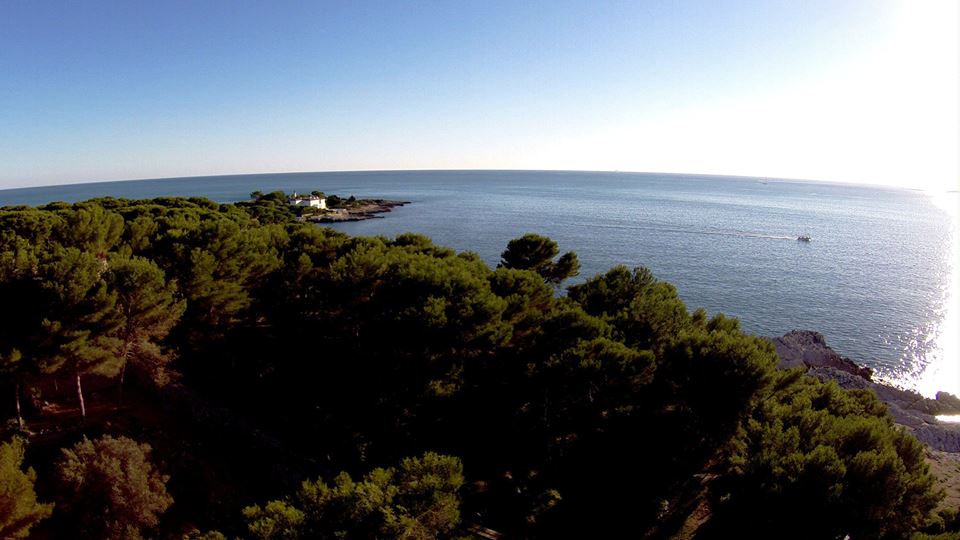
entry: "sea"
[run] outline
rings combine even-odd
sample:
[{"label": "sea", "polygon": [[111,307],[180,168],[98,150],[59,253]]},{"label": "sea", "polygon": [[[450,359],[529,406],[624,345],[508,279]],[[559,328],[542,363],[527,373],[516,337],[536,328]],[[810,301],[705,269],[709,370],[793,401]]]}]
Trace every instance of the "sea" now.
[{"label": "sea", "polygon": [[[531,231],[556,239],[562,251],[576,251],[583,267],[574,284],[619,264],[649,267],[658,278],[674,283],[687,306],[737,317],[747,332],[775,337],[794,329],[817,330],[836,351],[874,369],[879,379],[932,396],[938,389],[960,395],[960,326],[958,274],[960,259],[957,192],[934,193],[915,190],[780,179],[644,173],[527,171],[377,171],[236,175],[93,183],[1,190],[0,205],[39,205],[54,201],[79,201],[95,197],[142,198],[162,196],[206,197],[221,202],[245,201],[253,191],[320,192],[338,195],[411,201],[378,219],[330,225],[348,234],[393,236],[407,231],[425,234],[441,245],[476,252],[493,267],[509,240]],[[810,235],[811,242],[799,242],[799,235]]]}]

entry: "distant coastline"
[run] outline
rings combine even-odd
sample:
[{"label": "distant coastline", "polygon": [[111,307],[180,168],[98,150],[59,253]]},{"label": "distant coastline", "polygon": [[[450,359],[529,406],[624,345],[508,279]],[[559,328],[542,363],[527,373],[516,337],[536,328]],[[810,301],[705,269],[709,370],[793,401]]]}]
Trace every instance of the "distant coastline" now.
[{"label": "distant coastline", "polygon": [[374,199],[361,202],[365,203],[357,207],[333,209],[326,213],[307,216],[302,217],[303,220],[318,223],[331,223],[361,221],[370,219],[383,218],[379,214],[391,212],[393,208],[411,204],[410,201],[399,201],[380,199]]}]

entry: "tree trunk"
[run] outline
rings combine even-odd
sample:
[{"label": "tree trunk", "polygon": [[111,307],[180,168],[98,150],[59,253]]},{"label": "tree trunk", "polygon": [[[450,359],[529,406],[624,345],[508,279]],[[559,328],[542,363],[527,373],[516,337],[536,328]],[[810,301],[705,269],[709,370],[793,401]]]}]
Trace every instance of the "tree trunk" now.
[{"label": "tree trunk", "polygon": [[121,408],[123,403],[123,387],[125,375],[126,365],[126,359],[121,368],[119,379],[118,392],[118,396],[117,409]]},{"label": "tree trunk", "polygon": [[128,339],[123,348],[121,372],[120,370],[118,389],[118,397],[117,408],[122,407],[123,391],[123,387],[125,379],[125,373],[128,362],[129,363],[133,347]]},{"label": "tree trunk", "polygon": [[20,431],[24,431],[24,423],[21,410],[20,393],[20,384],[18,381],[15,386],[15,399],[18,425]]},{"label": "tree trunk", "polygon": [[84,420],[86,416],[85,405],[81,383],[81,374],[78,369],[75,376],[77,392],[81,414],[81,415]]}]

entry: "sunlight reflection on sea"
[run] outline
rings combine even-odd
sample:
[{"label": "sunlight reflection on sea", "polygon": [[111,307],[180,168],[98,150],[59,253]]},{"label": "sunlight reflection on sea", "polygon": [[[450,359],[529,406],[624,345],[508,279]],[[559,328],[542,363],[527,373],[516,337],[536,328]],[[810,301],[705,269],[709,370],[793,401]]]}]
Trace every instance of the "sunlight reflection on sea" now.
[{"label": "sunlight reflection on sea", "polygon": [[[926,364],[901,383],[905,386],[913,387],[926,396],[933,396],[939,389],[960,396],[960,192],[931,192],[927,194],[935,205],[950,216],[950,252],[948,258],[949,270],[949,278],[944,281],[943,292],[943,306],[938,315],[940,319],[939,327],[931,334],[932,346],[927,349]],[[946,421],[960,421],[960,416],[955,419]]]}]

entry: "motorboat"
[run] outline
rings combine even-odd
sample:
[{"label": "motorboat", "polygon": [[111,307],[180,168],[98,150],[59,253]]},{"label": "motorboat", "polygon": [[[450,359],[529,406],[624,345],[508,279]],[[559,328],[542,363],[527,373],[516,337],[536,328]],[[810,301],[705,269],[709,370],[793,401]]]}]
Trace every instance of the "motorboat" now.
[{"label": "motorboat", "polygon": [[810,242],[812,237],[806,234],[803,234],[799,236],[798,235],[797,240],[801,242]]}]

